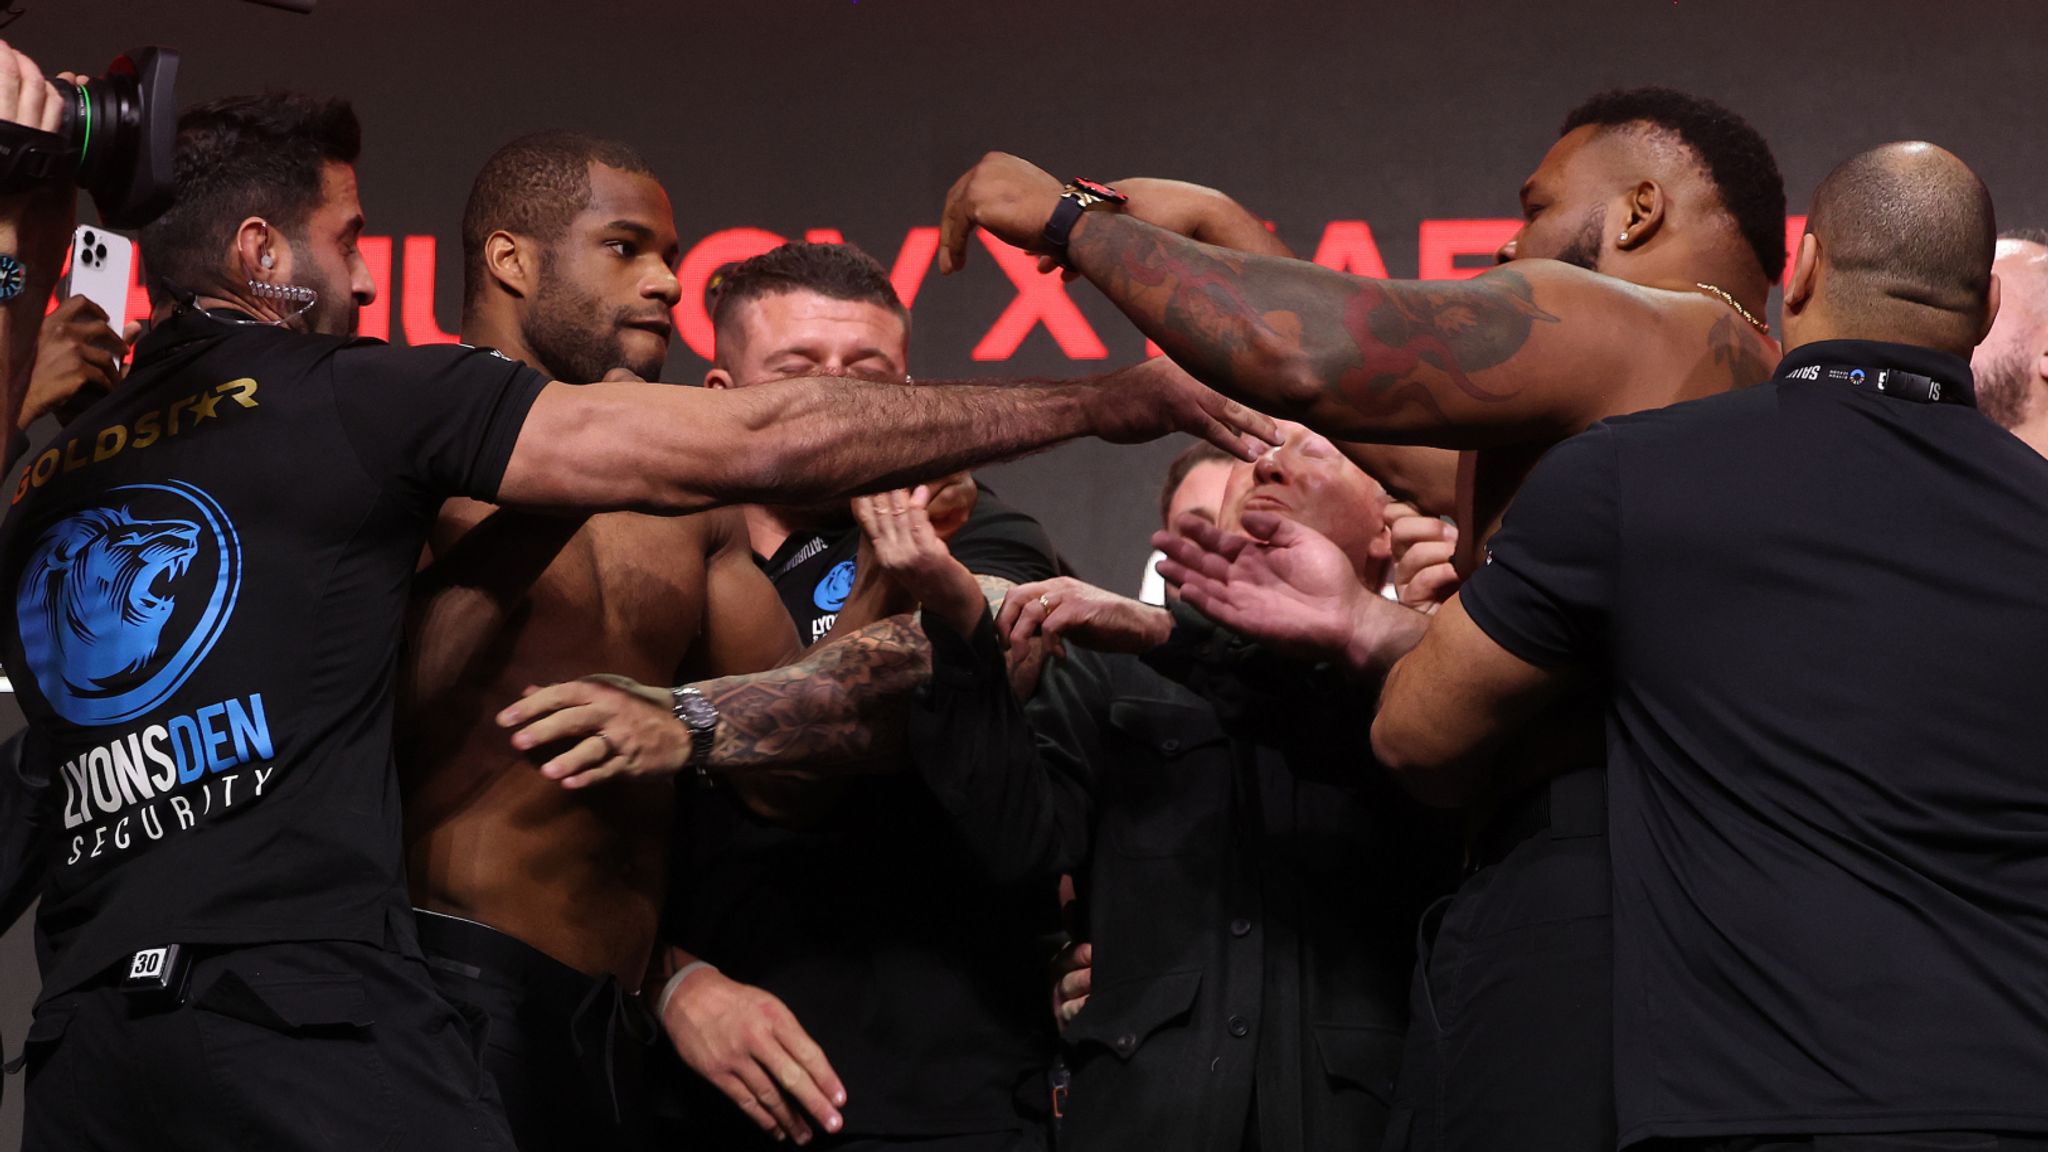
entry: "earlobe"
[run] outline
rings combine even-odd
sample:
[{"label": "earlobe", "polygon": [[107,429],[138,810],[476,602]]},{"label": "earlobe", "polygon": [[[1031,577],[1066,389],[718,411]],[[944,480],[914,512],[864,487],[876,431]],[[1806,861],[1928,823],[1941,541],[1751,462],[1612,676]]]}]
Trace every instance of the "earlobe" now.
[{"label": "earlobe", "polygon": [[1638,247],[1650,240],[1660,228],[1665,215],[1666,201],[1660,185],[1650,180],[1643,180],[1631,191],[1626,202],[1623,228],[1617,239],[1617,246],[1625,250]]},{"label": "earlobe", "polygon": [[485,242],[483,258],[485,267],[491,277],[513,296],[523,298],[529,295],[533,286],[526,249],[513,234],[503,231],[492,232]]}]

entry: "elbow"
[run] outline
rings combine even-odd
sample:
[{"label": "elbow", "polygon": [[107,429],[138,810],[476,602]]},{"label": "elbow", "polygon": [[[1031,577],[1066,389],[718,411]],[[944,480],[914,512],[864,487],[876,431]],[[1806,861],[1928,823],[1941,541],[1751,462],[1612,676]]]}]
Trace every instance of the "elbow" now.
[{"label": "elbow", "polygon": [[1432,807],[1453,808],[1468,805],[1476,799],[1477,789],[1469,766],[1443,754],[1424,734],[1383,712],[1374,721],[1371,732],[1371,746],[1375,760],[1394,782],[1418,802]]},{"label": "elbow", "polygon": [[1248,349],[1247,360],[1251,367],[1252,389],[1263,407],[1275,415],[1298,421],[1309,414],[1326,393],[1326,384],[1319,367],[1299,343],[1262,330]]}]

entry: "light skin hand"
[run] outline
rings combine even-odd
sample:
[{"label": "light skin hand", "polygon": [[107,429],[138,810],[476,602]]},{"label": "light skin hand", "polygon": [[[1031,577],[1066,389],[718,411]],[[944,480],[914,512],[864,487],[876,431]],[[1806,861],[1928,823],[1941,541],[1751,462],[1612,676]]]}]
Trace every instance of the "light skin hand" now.
[{"label": "light skin hand", "polygon": [[1377,678],[1419,638],[1428,618],[1389,602],[1362,585],[1344,552],[1326,537],[1293,520],[1253,510],[1243,516],[1244,536],[1229,533],[1195,515],[1182,516],[1176,533],[1155,533],[1153,544],[1167,554],[1159,569],[1167,580],[1180,583],[1184,600],[1208,617],[1296,659],[1341,661],[1357,676]]},{"label": "light skin hand", "polygon": [[1068,942],[1054,955],[1051,966],[1054,979],[1052,987],[1052,1008],[1057,1027],[1062,1033],[1086,1004],[1092,985],[1092,943],[1087,941]]},{"label": "light skin hand", "polygon": [[1063,655],[1068,639],[1085,647],[1106,652],[1141,653],[1166,642],[1172,631],[1171,614],[1164,609],[1121,596],[1069,577],[1059,577],[1014,588],[1005,598],[997,620],[998,632],[1014,650],[1027,645],[1034,637],[1045,636],[1056,655]]},{"label": "light skin hand", "polygon": [[1460,580],[1453,564],[1458,538],[1457,528],[1437,517],[1424,514],[1410,504],[1396,502],[1388,504],[1386,516],[1391,531],[1395,587],[1400,604],[1432,615],[1459,588]]},{"label": "light skin hand", "polygon": [[575,790],[618,776],[671,775],[689,764],[692,745],[689,731],[672,713],[672,697],[666,689],[650,687],[621,676],[598,675],[539,688],[529,687],[518,702],[500,712],[495,719],[501,728],[518,729],[511,737],[512,746],[523,753],[561,742],[569,746],[541,765],[540,774]]},{"label": "light skin hand", "polygon": [[921,485],[911,492],[896,490],[853,501],[854,514],[871,543],[877,567],[925,609],[961,635],[971,635],[986,609],[986,601],[973,574],[953,556],[928,517],[933,494],[929,486]]},{"label": "light skin hand", "polygon": [[811,1120],[828,1132],[838,1132],[845,1122],[837,1107],[846,1104],[845,1088],[820,1049],[781,1000],[765,990],[730,979],[714,969],[701,967],[684,978],[665,1008],[661,1024],[687,1066],[723,1092],[763,1130],[802,1145],[813,1138]]}]

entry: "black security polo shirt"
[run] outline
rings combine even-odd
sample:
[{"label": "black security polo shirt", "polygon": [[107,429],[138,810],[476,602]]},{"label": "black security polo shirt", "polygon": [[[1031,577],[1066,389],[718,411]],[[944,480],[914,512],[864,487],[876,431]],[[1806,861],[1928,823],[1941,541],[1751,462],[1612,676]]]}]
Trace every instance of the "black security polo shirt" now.
[{"label": "black security polo shirt", "polygon": [[0,627],[0,653],[27,715],[54,752],[55,854],[39,914],[46,997],[76,986],[142,947],[324,939],[385,943],[407,907],[391,740],[395,662],[410,578],[438,506],[450,495],[492,499],[544,377],[503,357],[463,346],[407,349],[288,332],[241,318],[184,311],[145,338],[123,387],[81,417],[24,471],[13,493],[0,558],[10,612]]},{"label": "black security polo shirt", "polygon": [[1650,1137],[1961,1129],[2048,1134],[2048,707],[2048,462],[1975,410],[1969,365],[1953,356],[1895,344],[1831,340],[1792,350],[1766,386],[1608,421],[1553,450],[1528,479],[1461,600],[1474,622],[1511,653],[1540,666],[1579,665],[1607,689],[1616,967],[1616,1083],[1623,1143]]}]

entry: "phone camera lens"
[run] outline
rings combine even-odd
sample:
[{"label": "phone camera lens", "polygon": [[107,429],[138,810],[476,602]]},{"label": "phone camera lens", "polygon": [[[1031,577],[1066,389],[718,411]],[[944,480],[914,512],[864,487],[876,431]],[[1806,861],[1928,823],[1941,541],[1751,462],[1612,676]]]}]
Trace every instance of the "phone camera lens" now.
[{"label": "phone camera lens", "polygon": [[91,247],[95,245],[97,239],[94,233],[87,231],[84,236],[84,243],[87,247]]}]

